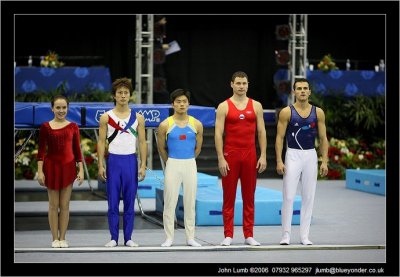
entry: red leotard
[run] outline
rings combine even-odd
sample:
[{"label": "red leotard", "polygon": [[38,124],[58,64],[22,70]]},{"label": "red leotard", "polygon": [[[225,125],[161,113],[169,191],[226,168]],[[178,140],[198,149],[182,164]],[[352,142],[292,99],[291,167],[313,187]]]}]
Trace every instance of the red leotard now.
[{"label": "red leotard", "polygon": [[233,238],[234,224],[234,208],[238,178],[240,178],[243,203],[243,230],[245,238],[253,237],[254,215],[254,196],[256,187],[257,169],[256,170],[257,161],[255,139],[257,126],[256,121],[256,115],[253,106],[253,100],[249,98],[245,110],[238,110],[231,100],[227,98],[228,112],[226,116],[224,130],[225,134],[224,145],[224,157],[228,164],[230,169],[227,176],[222,177],[223,195],[223,210],[224,232],[225,237],[229,237]]},{"label": "red leotard", "polygon": [[[73,183],[77,175],[76,162],[82,162],[82,156],[80,146],[80,138],[79,129],[76,123],[70,123],[64,127],[59,129],[52,129],[47,121],[40,126],[39,145],[37,160],[40,161],[44,161],[43,170],[45,177],[46,188],[58,190],[64,188]],[[46,150],[46,145],[47,147],[47,153]]]}]

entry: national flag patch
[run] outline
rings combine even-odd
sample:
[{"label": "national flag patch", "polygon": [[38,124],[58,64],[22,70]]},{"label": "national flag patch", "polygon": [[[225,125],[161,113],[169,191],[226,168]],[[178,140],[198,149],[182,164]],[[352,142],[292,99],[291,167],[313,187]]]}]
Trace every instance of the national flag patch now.
[{"label": "national flag patch", "polygon": [[186,140],[186,135],[185,134],[181,134],[179,137],[180,140]]}]

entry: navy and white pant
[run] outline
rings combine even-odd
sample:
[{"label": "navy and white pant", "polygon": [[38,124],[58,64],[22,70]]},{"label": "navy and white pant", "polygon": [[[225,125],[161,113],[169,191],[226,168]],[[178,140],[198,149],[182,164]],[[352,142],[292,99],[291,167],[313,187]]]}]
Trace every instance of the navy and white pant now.
[{"label": "navy and white pant", "polygon": [[115,240],[118,244],[119,230],[119,205],[121,192],[122,190],[123,202],[124,206],[123,213],[123,223],[124,243],[130,240],[133,232],[135,211],[134,209],[135,201],[138,185],[138,163],[136,154],[122,155],[113,154],[109,153],[107,161],[107,166],[106,170],[107,176],[107,185],[106,185],[108,201],[108,218],[109,228],[111,236],[111,240]]}]

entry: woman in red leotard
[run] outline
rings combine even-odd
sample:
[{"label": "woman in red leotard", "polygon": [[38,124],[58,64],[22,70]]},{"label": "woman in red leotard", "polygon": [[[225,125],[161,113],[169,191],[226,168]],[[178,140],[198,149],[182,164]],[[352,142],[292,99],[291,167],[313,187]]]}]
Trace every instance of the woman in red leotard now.
[{"label": "woman in red leotard", "polygon": [[[80,135],[78,125],[66,119],[69,103],[67,98],[61,95],[54,97],[51,103],[51,107],[54,117],[51,121],[43,123],[40,128],[39,141],[39,146],[37,158],[38,162],[38,181],[40,185],[47,187],[49,202],[49,206],[48,219],[53,239],[52,244],[52,248],[64,248],[69,247],[68,243],[65,239],[65,236],[69,220],[69,205],[72,189],[72,184],[76,178],[80,186],[84,179],[82,157],[80,146]],[[79,171],[77,175],[76,163],[78,163]]]}]

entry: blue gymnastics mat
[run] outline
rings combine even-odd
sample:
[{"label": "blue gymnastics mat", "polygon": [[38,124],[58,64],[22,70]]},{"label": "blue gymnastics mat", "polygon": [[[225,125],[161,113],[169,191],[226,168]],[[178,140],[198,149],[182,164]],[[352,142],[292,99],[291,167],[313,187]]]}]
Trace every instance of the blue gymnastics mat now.
[{"label": "blue gymnastics mat", "polygon": [[[222,208],[223,194],[222,188],[215,186],[210,186],[206,187],[198,187],[196,199],[196,226],[223,226]],[[254,219],[255,225],[281,225],[281,219],[282,193],[279,191],[257,186],[255,196],[255,217]],[[236,197],[234,219],[234,224],[239,226],[242,225],[243,205],[240,187],[238,187]],[[297,194],[294,201],[292,223],[297,226],[300,222],[301,197]],[[156,212],[161,213],[163,212],[163,190],[157,187],[156,192]],[[183,194],[181,190],[178,200],[178,203],[176,213],[177,219],[183,220],[184,216],[183,201]]]},{"label": "blue gymnastics mat", "polygon": [[[138,193],[141,198],[156,198],[156,188],[163,188],[164,175],[162,170],[150,170],[152,171],[146,170],[146,176],[144,180],[138,183]],[[199,172],[197,173],[198,181],[198,187],[202,187],[213,186],[218,187],[218,177]],[[99,182],[98,185],[98,189],[105,191],[106,189],[105,183]]]},{"label": "blue gymnastics mat", "polygon": [[386,170],[378,170],[372,169],[364,170],[346,169],[346,188],[356,190],[382,195],[385,195],[385,189],[386,179],[385,181],[386,174]]}]

